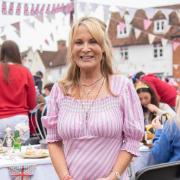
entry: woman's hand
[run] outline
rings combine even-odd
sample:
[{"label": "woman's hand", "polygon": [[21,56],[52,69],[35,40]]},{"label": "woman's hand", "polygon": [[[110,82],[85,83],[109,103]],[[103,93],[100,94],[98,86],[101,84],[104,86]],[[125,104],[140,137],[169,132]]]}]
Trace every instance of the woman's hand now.
[{"label": "woman's hand", "polygon": [[158,113],[159,109],[156,105],[150,104],[149,104],[146,106],[150,112],[154,112]]},{"label": "woman's hand", "polygon": [[151,125],[152,123],[153,128],[158,129],[162,129],[163,127],[163,126],[160,121],[160,117],[158,115],[157,117],[153,119]]},{"label": "woman's hand", "polygon": [[64,180],[73,180],[73,179],[70,175],[66,175],[63,179]]},{"label": "woman's hand", "polygon": [[115,173],[111,173],[108,177],[104,178],[99,178],[95,180],[117,180],[117,177],[113,174]]}]

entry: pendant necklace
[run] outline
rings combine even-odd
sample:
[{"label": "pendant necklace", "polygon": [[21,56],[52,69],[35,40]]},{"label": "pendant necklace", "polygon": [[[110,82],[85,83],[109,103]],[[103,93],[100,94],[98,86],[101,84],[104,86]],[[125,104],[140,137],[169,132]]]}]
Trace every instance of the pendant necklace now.
[{"label": "pendant necklace", "polygon": [[[89,109],[88,107],[86,111],[86,107],[85,109],[83,102],[82,104],[81,102],[82,108],[83,109],[85,113],[85,117],[86,125],[87,127],[87,123],[89,118],[89,113],[94,104],[94,103],[98,96],[103,86],[104,82],[105,79],[104,78],[99,89],[95,97],[92,101],[93,102],[89,105]],[[81,97],[80,95],[80,99],[83,99]]]}]

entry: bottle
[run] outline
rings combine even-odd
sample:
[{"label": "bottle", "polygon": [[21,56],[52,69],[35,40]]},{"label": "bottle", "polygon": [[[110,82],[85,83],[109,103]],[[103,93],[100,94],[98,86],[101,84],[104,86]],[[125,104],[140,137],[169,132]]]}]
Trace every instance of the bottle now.
[{"label": "bottle", "polygon": [[17,150],[21,150],[21,142],[20,135],[18,130],[15,130],[14,135],[14,141],[13,148]]}]

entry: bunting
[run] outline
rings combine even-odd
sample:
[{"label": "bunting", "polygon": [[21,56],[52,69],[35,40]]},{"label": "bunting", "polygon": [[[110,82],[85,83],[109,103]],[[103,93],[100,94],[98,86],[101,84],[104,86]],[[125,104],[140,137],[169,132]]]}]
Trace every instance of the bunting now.
[{"label": "bunting", "polygon": [[167,45],[168,41],[168,39],[161,38],[161,42],[163,47],[165,47]]},{"label": "bunting", "polygon": [[145,18],[143,22],[144,24],[144,30],[147,30],[148,29],[152,22],[150,20],[146,19]]},{"label": "bunting", "polygon": [[148,39],[150,44],[152,44],[154,41],[155,37],[156,36],[152,34],[148,34]]},{"label": "bunting", "polygon": [[136,28],[134,28],[135,36],[137,40],[139,36],[140,36],[141,32],[142,31]]},{"label": "bunting", "polygon": [[74,8],[73,4],[72,2],[65,4],[59,4],[61,3],[55,4],[45,4],[33,3],[15,2],[12,0],[7,2],[4,0],[2,3],[1,9],[2,15],[16,15],[33,16],[37,16],[47,14],[54,14],[62,12],[63,13],[67,14],[73,12]]},{"label": "bunting", "polygon": [[125,27],[125,23],[121,22],[119,22],[118,27],[117,25],[118,31],[123,31]]},{"label": "bunting", "polygon": [[174,41],[172,43],[174,52],[176,50],[179,45],[180,47],[180,42]]}]

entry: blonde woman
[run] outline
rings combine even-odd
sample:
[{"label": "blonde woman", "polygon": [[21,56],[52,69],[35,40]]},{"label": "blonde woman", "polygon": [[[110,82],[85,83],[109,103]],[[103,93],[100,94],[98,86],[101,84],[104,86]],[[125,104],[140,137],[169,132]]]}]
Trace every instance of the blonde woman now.
[{"label": "blonde woman", "polygon": [[180,95],[177,95],[176,104],[176,109],[177,115],[175,120],[167,121],[164,125],[164,126],[161,124],[158,118],[155,118],[152,122],[153,127],[156,129],[155,138],[153,141],[153,146],[151,150],[151,154],[153,158],[153,164],[162,163],[173,161],[177,161],[180,160]]},{"label": "blonde woman", "polygon": [[139,99],[131,82],[126,78],[118,75],[114,75],[111,64],[112,60],[112,52],[111,47],[106,30],[105,24],[96,18],[86,17],[74,24],[70,36],[69,47],[69,53],[70,67],[65,79],[54,85],[50,95],[47,116],[43,118],[47,131],[47,138],[48,146],[52,162],[58,175],[61,180],[115,180],[121,178],[123,180],[127,179],[126,169],[131,161],[132,157],[138,155],[138,147],[144,133],[143,114]]}]

